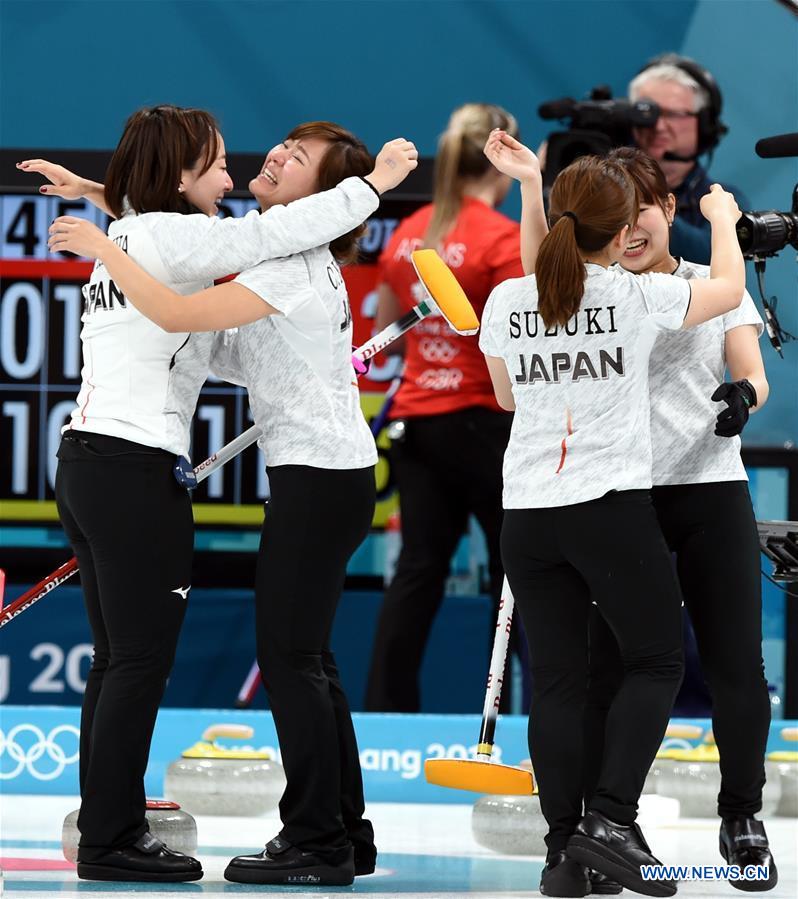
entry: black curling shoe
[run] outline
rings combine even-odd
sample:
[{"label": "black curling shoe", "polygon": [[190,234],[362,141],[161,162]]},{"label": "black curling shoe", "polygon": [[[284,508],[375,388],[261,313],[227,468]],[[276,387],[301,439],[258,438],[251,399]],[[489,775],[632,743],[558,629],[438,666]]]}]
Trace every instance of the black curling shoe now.
[{"label": "black curling shoe", "polygon": [[588,874],[591,886],[590,891],[590,895],[618,895],[624,890],[621,884],[606,875],[595,870],[591,869]]},{"label": "black curling shoe", "polygon": [[354,845],[354,872],[355,876],[362,876],[374,873],[376,866],[377,850],[373,844],[369,846]]},{"label": "black curling shoe", "polygon": [[584,867],[567,857],[565,850],[547,853],[546,863],[542,872],[539,890],[543,896],[558,897],[584,897],[590,893],[590,882],[587,871]]},{"label": "black curling shoe", "polygon": [[255,855],[239,856],[232,859],[224,871],[225,880],[240,883],[275,884],[304,886],[349,885],[353,883],[355,874],[354,855],[351,845],[323,854],[301,850],[279,836],[269,842],[261,853]]},{"label": "black curling shoe", "polygon": [[722,818],[719,836],[720,853],[729,865],[737,865],[743,872],[747,866],[769,866],[769,877],[765,880],[729,880],[730,885],[740,890],[749,891],[766,891],[775,887],[778,881],[778,872],[769,845],[763,822],[751,817]]},{"label": "black curling shoe", "polygon": [[79,879],[103,881],[152,882],[181,882],[199,880],[203,875],[201,864],[197,859],[169,849],[169,848],[147,831],[134,845],[117,850],[113,850],[91,861],[82,861],[78,852],[77,872]]},{"label": "black curling shoe", "polygon": [[628,889],[650,896],[661,897],[673,896],[676,892],[676,883],[670,880],[644,880],[641,874],[640,865],[661,865],[652,854],[637,824],[625,825],[617,824],[598,812],[592,810],[587,812],[578,825],[574,834],[568,842],[567,853],[570,858],[609,877]]}]

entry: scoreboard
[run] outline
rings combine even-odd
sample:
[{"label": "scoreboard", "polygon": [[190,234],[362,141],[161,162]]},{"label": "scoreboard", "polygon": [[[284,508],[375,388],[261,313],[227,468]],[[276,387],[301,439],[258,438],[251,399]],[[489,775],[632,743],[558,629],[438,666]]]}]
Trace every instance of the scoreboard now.
[{"label": "scoreboard", "polygon": [[[33,176],[25,187],[0,187],[0,531],[5,535],[23,528],[57,524],[54,483],[61,429],[71,415],[80,384],[82,288],[90,276],[93,262],[62,253],[50,253],[47,246],[48,226],[58,215],[81,215],[106,230],[109,218],[86,201],[46,197],[38,193],[39,178]],[[195,520],[199,526],[230,527],[261,524],[268,487],[263,456],[254,445],[207,479],[194,492]],[[387,199],[371,220],[361,246],[363,263],[343,269],[352,308],[355,343],[360,344],[371,336],[376,308],[376,258],[400,220],[429,198],[424,194]],[[253,424],[245,390],[209,377],[201,392],[193,425],[191,458],[196,465]],[[399,370],[397,357],[377,357],[367,376],[361,380],[362,405],[369,420],[381,409],[385,388]],[[390,511],[391,479],[382,435],[378,480],[379,502],[374,523],[381,527]],[[241,216],[257,205],[251,197],[232,195],[219,211],[222,216]],[[52,160],[61,161],[64,155],[50,150]],[[25,158],[21,150],[14,157]]]}]

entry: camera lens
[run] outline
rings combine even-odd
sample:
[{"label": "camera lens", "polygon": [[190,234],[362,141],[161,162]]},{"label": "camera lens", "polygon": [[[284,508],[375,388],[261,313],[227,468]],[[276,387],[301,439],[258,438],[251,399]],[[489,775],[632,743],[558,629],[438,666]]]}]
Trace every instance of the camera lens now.
[{"label": "camera lens", "polygon": [[788,243],[794,241],[798,235],[798,216],[792,213],[783,213],[775,212],[749,212],[743,213],[736,226],[738,241],[745,257],[776,255]]}]

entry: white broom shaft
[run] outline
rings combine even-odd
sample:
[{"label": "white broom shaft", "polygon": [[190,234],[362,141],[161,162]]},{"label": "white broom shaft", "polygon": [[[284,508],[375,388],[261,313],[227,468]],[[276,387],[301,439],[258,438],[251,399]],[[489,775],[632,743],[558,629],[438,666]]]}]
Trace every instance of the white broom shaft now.
[{"label": "white broom shaft", "polygon": [[204,480],[211,474],[258,440],[262,433],[258,426],[253,426],[221,448],[207,459],[193,469],[198,483]]},{"label": "white broom shaft", "polygon": [[499,708],[514,610],[514,598],[505,576],[503,583],[487,685],[482,722],[478,758],[489,759],[492,751],[494,730]]},{"label": "white broom shaft", "polygon": [[421,302],[398,320],[394,321],[355,350],[353,354],[363,361],[368,360],[399,338],[431,313],[434,309],[426,302]]}]

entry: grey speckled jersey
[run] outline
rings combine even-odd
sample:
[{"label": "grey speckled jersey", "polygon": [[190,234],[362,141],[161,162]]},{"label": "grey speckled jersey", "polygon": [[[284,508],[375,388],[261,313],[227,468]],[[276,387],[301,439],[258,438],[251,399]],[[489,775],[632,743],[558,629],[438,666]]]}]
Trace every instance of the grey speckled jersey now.
[{"label": "grey speckled jersey", "polygon": [[375,443],[361,410],[359,391],[351,362],[352,325],[348,297],[340,270],[326,246],[285,259],[265,262],[241,274],[235,279],[280,311],[249,325],[217,336],[211,366],[216,375],[247,387],[253,418],[264,434],[259,441],[268,466],[299,464],[328,469],[352,469],[373,466],[377,460]]},{"label": "grey speckled jersey", "polygon": [[[102,263],[97,263],[84,290],[82,384],[69,427],[114,436],[188,456],[191,422],[199,392],[208,372],[212,334],[168,334],[142,315],[114,285]],[[252,212],[240,219],[217,219],[202,215],[155,213],[125,216],[110,226],[109,235],[145,270],[180,294],[189,294],[209,286],[213,280],[255,264],[260,260],[289,254],[323,244],[361,224],[377,207],[378,199],[371,187],[359,178],[349,178],[333,189],[260,214]]]},{"label": "grey speckled jersey", "polygon": [[[764,324],[747,290],[738,309],[688,330],[660,334],[650,357],[651,426],[653,449],[653,484],[659,486],[748,479],[740,457],[740,438],[715,437],[714,430],[717,415],[726,405],[709,399],[724,378],[726,366],[725,349],[725,333],[735,328],[747,325],[756,327],[758,337],[763,333]],[[674,275],[686,279],[709,278],[709,266],[681,261]]]},{"label": "grey speckled jersey", "polygon": [[539,316],[535,276],[506,281],[493,290],[483,316],[480,347],[486,355],[504,359],[512,383],[516,411],[504,464],[504,508],[533,508],[570,505],[599,497],[609,491],[651,487],[651,452],[648,371],[649,356],[659,329],[679,329],[689,306],[690,287],[683,279],[657,274],[635,276],[614,265],[611,269],[588,263],[585,291],[579,312],[563,327],[547,330]]}]

